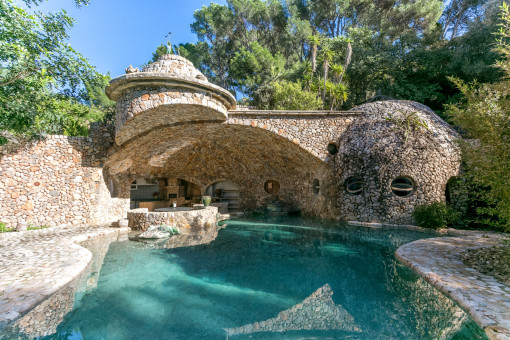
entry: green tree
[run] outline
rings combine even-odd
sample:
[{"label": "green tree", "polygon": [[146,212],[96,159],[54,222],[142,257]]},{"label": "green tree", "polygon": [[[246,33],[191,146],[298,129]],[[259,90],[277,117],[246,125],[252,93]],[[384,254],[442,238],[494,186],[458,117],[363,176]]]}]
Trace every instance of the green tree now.
[{"label": "green tree", "polygon": [[[74,50],[66,43],[67,31],[73,24],[73,20],[64,11],[50,14],[35,13],[31,14],[16,5],[10,0],[0,0],[0,130],[2,134],[0,143],[7,143],[6,133],[27,137],[39,136],[48,133],[86,134],[87,128],[85,122],[98,116],[97,107],[92,108],[92,102],[100,97],[93,98],[93,89],[104,88],[108,79],[96,72],[83,56]],[[27,3],[37,5],[40,1],[27,1]],[[88,2],[77,0],[77,4],[85,4]]]},{"label": "green tree", "polygon": [[286,81],[278,81],[270,84],[270,100],[265,103],[261,103],[261,108],[264,109],[287,110],[314,110],[321,109],[323,105],[322,100],[316,96],[316,94],[312,92],[304,90],[303,89],[300,83],[294,83]]},{"label": "green tree", "polygon": [[450,105],[448,112],[451,116],[453,121],[469,139],[461,144],[468,177],[477,191],[472,193],[472,197],[486,204],[479,204],[476,208],[475,223],[491,226],[510,231],[510,42],[510,12],[507,4],[503,2],[502,11],[502,22],[498,36],[497,50],[504,58],[497,64],[504,73],[504,77],[498,82],[491,84],[466,83],[457,78],[451,78],[464,96],[464,101],[455,105]]}]

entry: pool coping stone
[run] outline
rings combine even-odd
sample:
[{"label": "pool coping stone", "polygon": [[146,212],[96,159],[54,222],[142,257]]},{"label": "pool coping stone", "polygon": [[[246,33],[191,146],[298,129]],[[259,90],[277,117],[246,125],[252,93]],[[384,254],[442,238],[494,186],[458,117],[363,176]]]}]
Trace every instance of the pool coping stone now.
[{"label": "pool coping stone", "polygon": [[63,226],[54,227],[37,230],[4,233],[0,234],[0,330],[22,317],[51,296],[80,276],[85,271],[92,260],[92,253],[79,243],[107,235],[117,235],[117,239],[129,233],[130,229],[126,227],[117,228],[97,227],[71,227]]},{"label": "pool coping stone", "polygon": [[418,240],[401,246],[395,253],[396,258],[454,301],[469,314],[473,319],[486,333],[490,340],[510,340],[510,287],[498,281],[493,277],[481,273],[476,270],[465,265],[461,258],[461,254],[469,249],[476,249],[497,246],[501,244],[506,235],[494,232],[464,231],[453,237],[441,237]]}]

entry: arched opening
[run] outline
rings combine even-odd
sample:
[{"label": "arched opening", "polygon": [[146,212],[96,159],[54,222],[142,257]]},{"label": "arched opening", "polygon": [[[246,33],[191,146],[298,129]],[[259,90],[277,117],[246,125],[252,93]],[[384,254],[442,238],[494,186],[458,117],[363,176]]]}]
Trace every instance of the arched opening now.
[{"label": "arched opening", "polygon": [[446,203],[452,207],[458,209],[459,211],[467,209],[468,194],[465,189],[464,184],[461,178],[457,176],[453,176],[447,181],[445,189],[445,195]]},{"label": "arched opening", "polygon": [[206,190],[206,195],[211,196],[212,205],[219,204],[220,210],[226,210],[230,212],[238,211],[239,209],[240,199],[238,187],[235,183],[227,181],[219,181],[208,186]]},{"label": "arched opening", "polygon": [[459,190],[460,184],[459,178],[455,176],[453,176],[447,181],[445,189],[445,194],[446,202],[449,206],[456,203]]},{"label": "arched opening", "polygon": [[327,145],[327,150],[330,155],[336,155],[338,152],[338,144],[333,142],[332,142]]},{"label": "arched opening", "polygon": [[315,195],[318,195],[320,191],[320,183],[318,179],[314,179],[312,183],[312,190]]},{"label": "arched opening", "polygon": [[[201,194],[213,196],[215,203],[228,202],[228,211],[253,210],[265,205],[268,200],[278,196],[279,200],[313,215],[317,211],[312,204],[321,204],[310,189],[311,173],[330,174],[332,170],[326,163],[286,138],[263,129],[234,125],[211,124],[169,126],[156,129],[129,142],[109,158],[105,166],[113,174],[129,174],[134,180],[137,176],[158,178],[171,176],[177,178],[183,178],[199,185],[202,190]],[[215,193],[220,181],[235,183],[235,188],[222,188],[226,190],[234,190],[241,195],[240,199],[225,191]],[[264,190],[264,183],[270,179],[278,182],[280,189],[277,194],[269,194]],[[271,191],[276,190],[277,184],[273,183]],[[214,190],[207,186],[215,184]],[[309,188],[303,191],[303,184]]]},{"label": "arched opening", "polygon": [[354,176],[348,178],[344,181],[344,185],[345,189],[349,194],[354,195],[359,195],[362,193],[363,189],[363,182],[360,176]]}]

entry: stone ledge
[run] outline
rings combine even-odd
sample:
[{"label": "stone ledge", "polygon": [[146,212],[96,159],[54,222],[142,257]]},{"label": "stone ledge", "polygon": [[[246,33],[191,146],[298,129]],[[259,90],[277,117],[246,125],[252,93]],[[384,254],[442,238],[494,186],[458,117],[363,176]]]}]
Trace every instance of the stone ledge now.
[{"label": "stone ledge", "polygon": [[43,235],[49,235],[54,234],[58,231],[68,227],[64,224],[59,226],[40,229],[34,230],[16,231],[0,233],[0,244],[10,241],[18,241],[20,242],[29,238],[37,237]]},{"label": "stone ledge", "polygon": [[228,108],[236,108],[236,101],[234,96],[228,91],[218,86],[208,82],[190,78],[179,77],[163,73],[141,72],[139,73],[135,73],[122,75],[111,80],[109,85],[105,90],[108,97],[112,100],[117,101],[123,93],[134,87],[147,86],[175,87],[180,88],[184,88],[193,91],[205,92],[218,99]]},{"label": "stone ledge", "polygon": [[491,233],[473,232],[474,236],[470,236],[424,239],[409,243],[400,247],[395,253],[397,259],[411,268],[423,278],[457,303],[470,314],[475,322],[484,329],[490,339],[510,339],[510,287],[498,282],[495,278],[480,273],[476,270],[463,264],[460,253],[468,249],[474,249],[499,245],[505,236],[497,233]]},{"label": "stone ledge", "polygon": [[[130,228],[73,228],[57,227],[39,230],[21,232],[18,238],[2,239],[0,250],[0,330],[13,323],[31,311],[43,302],[74,281],[84,272],[91,262],[93,254],[79,243],[101,237],[114,237],[116,241],[120,236],[128,234]],[[25,242],[26,235],[31,235],[29,242]],[[48,231],[45,233],[36,233],[41,231]]]},{"label": "stone ledge", "polygon": [[282,116],[315,116],[320,118],[329,117],[355,116],[364,114],[364,111],[337,111],[315,110],[311,111],[297,110],[229,110],[228,113],[229,116],[240,116],[247,115],[254,116],[252,115],[261,116],[273,116],[277,117]]}]

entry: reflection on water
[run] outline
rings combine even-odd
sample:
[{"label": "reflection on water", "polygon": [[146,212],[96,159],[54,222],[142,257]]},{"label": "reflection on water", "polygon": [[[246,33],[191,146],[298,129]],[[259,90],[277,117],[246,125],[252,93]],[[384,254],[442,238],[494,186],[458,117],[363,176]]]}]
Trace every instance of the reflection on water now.
[{"label": "reflection on water", "polygon": [[283,332],[297,330],[343,330],[353,332],[361,332],[360,328],[355,325],[354,318],[341,306],[335,304],[332,298],[333,293],[329,285],[327,284],[320,288],[302,302],[286,310],[281,312],[275,317],[267,320],[246,325],[236,328],[229,328],[225,330],[228,336],[243,334],[249,334],[259,332]]},{"label": "reflection on water", "polygon": [[217,239],[208,244],[172,249],[151,249],[151,245],[135,242],[120,242],[112,244],[105,260],[96,289],[86,294],[59,327],[54,339],[204,339],[280,339],[327,338],[382,339],[486,339],[483,331],[452,302],[396,260],[393,255],[398,246],[417,239],[437,235],[350,227],[324,222],[281,217],[258,219],[231,220],[226,228],[220,230]]}]

